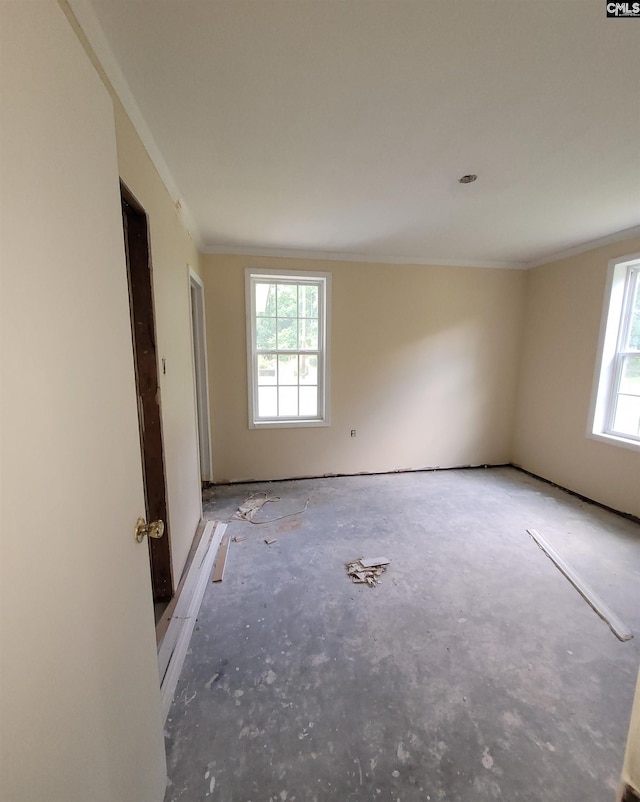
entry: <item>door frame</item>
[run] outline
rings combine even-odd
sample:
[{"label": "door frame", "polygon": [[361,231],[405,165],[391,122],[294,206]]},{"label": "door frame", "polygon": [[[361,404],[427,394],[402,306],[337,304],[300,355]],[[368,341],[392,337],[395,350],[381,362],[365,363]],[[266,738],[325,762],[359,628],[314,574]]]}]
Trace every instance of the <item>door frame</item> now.
[{"label": "door frame", "polygon": [[160,539],[148,537],[153,602],[169,602],[174,594],[170,533],[168,519],[165,462],[163,440],[153,285],[153,269],[151,255],[148,217],[143,207],[121,179],[120,186],[125,250],[138,411],[138,420],[147,522],[161,519],[165,526],[164,534]]},{"label": "door frame", "polygon": [[201,482],[213,482],[210,416],[206,327],[204,293],[204,285],[199,275],[189,266],[188,270],[189,280],[189,299],[191,327],[195,404],[197,436]]}]

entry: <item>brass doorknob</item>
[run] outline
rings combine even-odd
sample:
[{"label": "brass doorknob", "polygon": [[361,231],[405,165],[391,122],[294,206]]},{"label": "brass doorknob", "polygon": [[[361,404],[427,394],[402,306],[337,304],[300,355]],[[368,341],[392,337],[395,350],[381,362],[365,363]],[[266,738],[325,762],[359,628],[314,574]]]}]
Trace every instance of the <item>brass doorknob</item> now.
[{"label": "brass doorknob", "polygon": [[137,542],[140,543],[144,539],[145,535],[151,538],[157,539],[163,536],[165,528],[164,522],[161,520],[154,521],[147,524],[144,518],[140,517],[137,520],[135,530],[135,537]]}]

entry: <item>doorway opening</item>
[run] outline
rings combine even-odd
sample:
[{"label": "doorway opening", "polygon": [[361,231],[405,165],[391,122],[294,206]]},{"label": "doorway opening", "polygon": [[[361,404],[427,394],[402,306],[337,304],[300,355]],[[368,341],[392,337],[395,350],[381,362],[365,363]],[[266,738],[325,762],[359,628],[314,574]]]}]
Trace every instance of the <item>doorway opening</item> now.
[{"label": "doorway opening", "polygon": [[170,533],[168,528],[164,454],[162,434],[152,276],[147,215],[143,208],[123,182],[120,182],[125,249],[129,290],[130,308],[143,474],[147,522],[164,521],[166,533],[159,539],[148,537],[153,598],[156,608],[170,601],[174,592],[171,559]]},{"label": "doorway opening", "polygon": [[190,267],[189,272],[190,303],[192,330],[192,337],[196,407],[196,414],[201,481],[204,485],[213,481],[210,428],[206,336],[204,297],[204,287],[200,278]]}]

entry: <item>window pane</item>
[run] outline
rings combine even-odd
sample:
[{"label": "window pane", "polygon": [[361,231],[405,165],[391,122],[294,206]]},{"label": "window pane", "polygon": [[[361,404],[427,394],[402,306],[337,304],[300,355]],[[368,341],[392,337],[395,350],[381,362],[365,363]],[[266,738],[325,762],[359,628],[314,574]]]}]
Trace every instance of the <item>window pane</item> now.
[{"label": "window pane", "polygon": [[318,317],[318,286],[301,285],[299,288],[299,310],[298,315],[299,317],[316,318]]},{"label": "window pane", "polygon": [[257,358],[258,360],[258,385],[275,385],[277,381],[276,368],[276,357],[269,355],[259,354]]},{"label": "window pane", "polygon": [[293,318],[279,318],[277,321],[277,350],[297,350],[298,346],[297,331],[297,320]]},{"label": "window pane", "polygon": [[613,425],[613,430],[618,433],[640,436],[640,397],[620,395],[617,399],[615,417]]},{"label": "window pane", "polygon": [[317,366],[318,358],[314,355],[299,355],[299,361],[300,367],[299,372],[300,380],[300,384],[309,385],[318,385],[318,375]]},{"label": "window pane", "polygon": [[640,276],[637,276],[635,284],[635,297],[631,306],[631,319],[629,331],[629,339],[627,345],[627,350],[640,350]]},{"label": "window pane", "polygon": [[258,317],[264,316],[275,317],[276,311],[275,294],[276,288],[276,284],[264,283],[260,282],[255,284],[255,291],[256,313]]},{"label": "window pane", "polygon": [[263,317],[256,320],[256,345],[257,349],[273,350],[276,346],[276,318],[265,318]]},{"label": "window pane", "polygon": [[252,369],[249,385],[250,395],[249,402],[253,412],[255,423],[268,425],[272,423],[296,421],[313,423],[323,417],[321,390],[325,382],[324,325],[324,313],[327,303],[325,281],[321,278],[287,271],[279,275],[248,271],[247,287],[254,312],[251,321],[250,342],[254,347],[249,356]]},{"label": "window pane", "polygon": [[317,320],[303,319],[298,320],[299,326],[299,332],[300,350],[318,350],[318,324]]},{"label": "window pane", "polygon": [[258,417],[277,417],[277,387],[258,387]]},{"label": "window pane", "polygon": [[318,413],[318,388],[314,386],[300,386],[300,415],[307,417],[316,417]]},{"label": "window pane", "polygon": [[620,393],[635,395],[640,395],[640,355],[636,356],[625,356],[619,390]]},{"label": "window pane", "polygon": [[295,387],[278,387],[279,399],[279,416],[283,416],[290,417],[298,415],[298,389],[296,385]]},{"label": "window pane", "polygon": [[297,298],[298,285],[277,284],[277,317],[297,317],[298,313]]},{"label": "window pane", "polygon": [[297,385],[298,381],[298,355],[280,355],[278,358],[278,385]]}]

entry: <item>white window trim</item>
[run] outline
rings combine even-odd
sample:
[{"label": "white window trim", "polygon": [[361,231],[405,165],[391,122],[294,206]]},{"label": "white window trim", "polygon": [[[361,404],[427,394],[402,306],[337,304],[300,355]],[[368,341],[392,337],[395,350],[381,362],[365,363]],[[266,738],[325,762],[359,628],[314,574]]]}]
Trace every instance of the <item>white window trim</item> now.
[{"label": "white window trim", "polygon": [[[330,427],[330,355],[331,307],[331,273],[321,272],[252,268],[246,267],[245,272],[246,334],[247,348],[248,408],[248,425],[250,429]],[[254,302],[252,290],[252,278],[264,278],[270,280],[312,279],[324,283],[324,323],[320,337],[320,351],[323,355],[323,370],[319,371],[319,398],[323,414],[318,418],[299,418],[256,420],[257,405],[256,358],[254,316]]]},{"label": "white window trim", "polygon": [[610,432],[613,399],[617,385],[617,363],[616,356],[618,349],[627,278],[630,267],[640,267],[640,252],[611,260],[609,264],[596,363],[591,399],[589,421],[587,436],[592,439],[636,451],[640,451],[640,439]]}]

